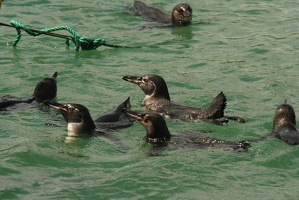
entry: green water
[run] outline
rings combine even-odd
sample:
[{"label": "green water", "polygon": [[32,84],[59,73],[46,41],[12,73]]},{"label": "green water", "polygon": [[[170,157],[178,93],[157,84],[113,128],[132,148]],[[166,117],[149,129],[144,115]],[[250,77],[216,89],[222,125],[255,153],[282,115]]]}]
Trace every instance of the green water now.
[{"label": "green water", "polygon": [[[196,123],[186,123],[167,121],[170,131],[174,134],[195,130],[207,130],[209,136],[230,140],[243,140],[263,136],[270,132],[275,108],[286,99],[298,112],[299,36],[298,32],[299,4],[297,0],[281,1],[276,0],[254,1],[241,1],[191,0],[187,2],[193,7],[194,22],[191,26],[171,29],[167,28],[156,28],[140,30],[140,26],[148,24],[139,18],[123,13],[122,9],[131,4],[132,0],[118,1],[90,1],[78,0],[68,1],[24,0],[22,1],[5,1],[0,12],[1,22],[6,23],[13,19],[33,28],[39,29],[61,25],[70,26],[81,35],[94,38],[103,37],[109,43],[128,45],[154,46],[156,48],[128,49],[116,49],[101,47],[96,50],[75,52],[74,48],[67,48],[63,40],[46,36],[32,37],[23,32],[21,40],[16,48],[11,46],[17,31],[8,27],[0,27],[1,67],[0,81],[1,85],[0,94],[8,94],[20,97],[27,97],[31,95],[36,84],[43,77],[52,75],[55,71],[59,72],[57,101],[64,103],[72,102],[84,104],[90,111],[93,116],[106,112],[130,96],[133,110],[139,110],[143,95],[137,86],[121,80],[122,76],[155,73],[164,77],[168,84],[172,101],[203,107],[207,107],[211,101],[220,91],[224,91],[228,100],[226,114],[238,115],[245,118],[248,122],[244,124],[231,122],[223,127],[200,122]],[[275,139],[253,144],[248,153],[238,154],[220,150],[184,149],[167,149],[160,158],[147,156],[148,148],[142,141],[145,131],[140,123],[112,135],[121,141],[127,147],[123,149],[112,141],[101,137],[89,139],[78,138],[71,142],[66,142],[66,127],[62,125],[55,127],[44,125],[52,121],[51,116],[36,109],[0,114],[0,199],[298,199],[299,170],[298,147],[291,147],[280,141]],[[147,2],[170,11],[177,1],[162,2],[155,0]]]}]

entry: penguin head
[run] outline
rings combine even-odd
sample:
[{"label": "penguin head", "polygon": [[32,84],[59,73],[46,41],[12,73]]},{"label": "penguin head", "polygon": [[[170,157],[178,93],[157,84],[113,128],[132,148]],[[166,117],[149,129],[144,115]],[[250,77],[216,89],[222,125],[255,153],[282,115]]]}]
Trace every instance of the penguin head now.
[{"label": "penguin head", "polygon": [[190,5],[186,3],[179,3],[173,8],[172,15],[172,23],[174,24],[183,25],[187,25],[191,23],[192,19],[192,9]]},{"label": "penguin head", "polygon": [[95,128],[96,127],[91,117],[88,109],[84,106],[80,104],[70,104],[72,103],[65,104],[61,104],[53,101],[49,101],[47,99],[44,103],[52,108],[53,108],[62,114],[64,118],[68,125],[68,132],[71,132],[77,135],[79,135],[83,133],[91,133]]},{"label": "penguin head", "polygon": [[165,140],[169,140],[171,136],[166,123],[163,117],[160,115],[156,113],[138,113],[128,109],[124,109],[123,112],[124,112],[129,116],[137,120],[143,125],[146,130],[146,135],[147,141],[151,138],[159,138]]},{"label": "penguin head", "polygon": [[139,76],[140,77],[132,76],[128,75],[123,77],[123,80],[133,83],[139,86],[141,89],[147,96],[164,98],[168,100],[170,100],[170,98],[167,85],[164,79],[160,76],[153,74],[145,74],[147,75]]},{"label": "penguin head", "polygon": [[294,109],[290,104],[285,103],[280,105],[279,105],[276,110],[274,115],[273,124],[273,131],[284,126],[288,126],[291,125],[296,126],[296,117]]}]

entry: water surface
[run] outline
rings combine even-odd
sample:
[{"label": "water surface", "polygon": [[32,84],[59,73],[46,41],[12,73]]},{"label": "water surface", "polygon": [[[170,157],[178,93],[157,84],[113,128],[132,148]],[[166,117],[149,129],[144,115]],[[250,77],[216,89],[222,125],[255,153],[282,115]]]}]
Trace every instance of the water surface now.
[{"label": "water surface", "polygon": [[[22,31],[22,37],[17,47],[11,46],[17,31],[8,27],[1,27],[0,32],[1,59],[0,94],[8,94],[20,97],[31,96],[35,86],[41,78],[52,75],[55,71],[59,72],[57,101],[80,103],[88,107],[93,116],[106,112],[130,96],[133,109],[141,111],[142,92],[136,86],[120,79],[125,75],[140,75],[148,73],[155,73],[164,77],[168,84],[172,100],[190,105],[207,107],[215,96],[222,90],[226,95],[229,102],[225,113],[244,117],[248,123],[242,124],[232,122],[222,127],[205,123],[186,123],[167,121],[170,130],[174,135],[193,130],[205,130],[209,136],[230,140],[244,140],[263,136],[270,132],[275,108],[286,99],[294,106],[296,112],[299,108],[298,99],[299,71],[298,64],[299,36],[298,32],[299,4],[296,0],[284,1],[273,0],[269,1],[189,1],[194,13],[194,22],[190,27],[139,29],[148,24],[139,18],[123,13],[123,8],[132,4],[132,0],[118,1],[88,1],[78,0],[68,1],[24,0],[20,2],[5,1],[0,12],[2,22],[7,24],[12,19],[36,29],[63,25],[72,27],[79,35],[94,38],[103,37],[109,43],[144,47],[140,49],[117,49],[102,47],[92,51],[75,51],[73,47],[67,48],[64,40],[45,36],[33,37]],[[298,148],[289,146],[276,139],[253,144],[248,153],[238,154],[220,150],[186,149],[168,149],[159,157],[148,157],[149,147],[143,143],[142,139],[145,134],[144,128],[139,124],[113,134],[114,138],[122,142],[121,146],[106,138],[76,139],[71,142],[65,140],[67,127],[59,123],[57,127],[46,126],[45,123],[53,122],[51,116],[36,109],[0,114],[0,177],[0,199],[238,199],[297,199],[298,195],[299,173]],[[178,1],[162,2],[156,0],[148,2],[169,11]],[[60,34],[69,34],[63,30]]]}]

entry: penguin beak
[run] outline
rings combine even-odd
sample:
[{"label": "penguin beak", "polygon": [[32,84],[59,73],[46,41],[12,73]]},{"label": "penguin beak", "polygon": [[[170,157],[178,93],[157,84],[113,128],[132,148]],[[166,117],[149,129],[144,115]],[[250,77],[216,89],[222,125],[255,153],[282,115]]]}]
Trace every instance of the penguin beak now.
[{"label": "penguin beak", "polygon": [[139,121],[141,121],[143,119],[142,114],[138,114],[138,113],[133,111],[129,109],[123,109],[122,111],[129,116]]},{"label": "penguin beak", "polygon": [[140,85],[142,83],[142,79],[139,78],[139,77],[127,75],[125,77],[124,75],[122,79],[129,82],[133,83],[137,85]]},{"label": "penguin beak", "polygon": [[63,106],[65,105],[52,101],[48,100],[45,100],[44,103],[45,104],[56,110],[62,112],[60,111],[65,111],[66,113],[67,109]]}]

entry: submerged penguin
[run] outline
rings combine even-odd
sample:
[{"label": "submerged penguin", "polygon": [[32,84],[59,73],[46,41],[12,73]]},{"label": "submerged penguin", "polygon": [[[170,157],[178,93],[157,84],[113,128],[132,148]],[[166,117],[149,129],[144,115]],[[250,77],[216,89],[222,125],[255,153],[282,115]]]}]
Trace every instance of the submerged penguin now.
[{"label": "submerged penguin", "polygon": [[145,21],[156,22],[173,26],[185,26],[191,24],[192,18],[192,9],[189,4],[185,3],[180,3],[176,5],[173,9],[172,13],[170,14],[163,10],[157,7],[151,6],[146,4],[141,1],[137,1],[135,0],[132,8],[127,9],[126,11],[132,14],[137,16],[141,16]]},{"label": "submerged penguin", "polygon": [[234,116],[224,116],[224,110],[226,107],[226,98],[223,92],[219,93],[215,98],[208,108],[201,108],[178,104],[171,101],[167,86],[165,80],[160,76],[153,74],[147,74],[139,77],[133,76],[128,75],[123,77],[123,80],[133,83],[139,86],[141,90],[145,93],[145,97],[142,103],[145,108],[145,112],[157,112],[162,114],[165,118],[178,119],[185,121],[195,121],[200,120],[217,124],[221,125],[228,122],[231,119],[243,123],[246,121],[240,117]]},{"label": "submerged penguin", "polygon": [[128,115],[137,120],[143,125],[146,130],[146,134],[145,139],[146,142],[151,144],[156,147],[160,147],[167,146],[185,148],[217,148],[224,149],[241,152],[246,150],[250,147],[250,143],[245,141],[237,142],[222,140],[208,137],[204,136],[202,132],[193,132],[185,133],[181,135],[171,135],[164,119],[162,116],[156,113],[138,113],[128,109],[124,109],[124,112]]},{"label": "submerged penguin", "polygon": [[37,104],[41,104],[46,100],[52,100],[56,97],[57,91],[57,81],[56,79],[58,75],[58,72],[55,72],[52,77],[46,77],[41,80],[36,86],[34,91],[32,97],[25,99],[18,99],[14,97],[6,95],[1,97],[0,104],[0,111],[8,111],[12,110],[15,105],[21,103],[31,104],[32,103],[37,102]]},{"label": "submerged penguin", "polygon": [[123,114],[122,110],[126,108],[130,108],[130,98],[129,98],[118,106],[112,111],[102,115],[97,118],[98,119],[93,120],[88,109],[84,106],[80,104],[76,104],[70,103],[66,104],[62,104],[52,101],[45,101],[45,105],[46,104],[58,111],[62,114],[64,118],[67,123],[68,136],[78,137],[79,136],[92,136],[101,135],[133,125],[135,120],[133,120]]}]

